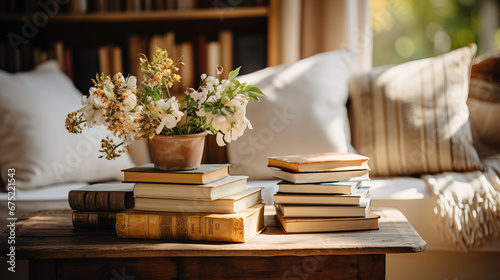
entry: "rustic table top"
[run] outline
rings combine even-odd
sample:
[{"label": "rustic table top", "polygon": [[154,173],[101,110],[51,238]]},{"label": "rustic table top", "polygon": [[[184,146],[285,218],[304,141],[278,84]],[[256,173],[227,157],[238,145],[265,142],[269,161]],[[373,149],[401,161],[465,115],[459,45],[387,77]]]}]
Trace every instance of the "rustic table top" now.
[{"label": "rustic table top", "polygon": [[[377,208],[372,210],[381,216],[378,230],[326,233],[300,234],[284,234],[274,218],[274,207],[266,206],[265,217],[267,228],[264,232],[245,243],[213,243],[188,241],[184,242],[159,240],[126,239],[118,238],[113,230],[78,230],[73,228],[71,214],[73,210],[48,210],[30,213],[17,220],[15,233],[16,243],[16,257],[20,259],[110,258],[145,257],[184,257],[207,256],[213,257],[234,256],[293,256],[326,255],[378,254],[422,252],[426,247],[426,243],[418,234],[399,210],[392,208]],[[0,251],[2,256],[6,255],[11,245],[7,241],[10,232],[6,231],[0,237]]]}]

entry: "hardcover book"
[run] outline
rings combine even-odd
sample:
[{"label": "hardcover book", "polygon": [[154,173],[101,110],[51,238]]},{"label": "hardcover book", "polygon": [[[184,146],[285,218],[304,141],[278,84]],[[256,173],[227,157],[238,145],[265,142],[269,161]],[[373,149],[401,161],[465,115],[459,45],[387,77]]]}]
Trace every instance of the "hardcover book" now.
[{"label": "hardcover book", "polygon": [[245,242],[254,237],[265,229],[264,216],[264,204],[257,204],[234,214],[185,213],[153,212],[129,210],[117,214],[116,222],[116,232],[119,237],[126,238],[159,239],[174,240],[214,241],[237,242]]},{"label": "hardcover book", "polygon": [[369,197],[365,197],[360,203],[359,205],[316,205],[294,204],[279,204],[275,203],[275,207],[282,213],[284,217],[306,217],[310,218],[319,217],[361,217],[366,216],[371,206],[371,200]]},{"label": "hardcover book", "polygon": [[334,171],[364,169],[368,169],[368,157],[352,153],[318,153],[316,154],[304,154],[300,155],[278,156],[268,157],[268,166],[296,172],[309,172]]},{"label": "hardcover book", "polygon": [[134,210],[160,211],[173,212],[186,212],[191,213],[195,212],[218,213],[235,213],[241,211],[262,201],[261,192],[262,188],[249,188],[242,192],[228,196],[215,200],[192,200],[178,199],[156,198],[135,197],[135,205]]},{"label": "hardcover book", "polygon": [[324,218],[320,219],[300,218],[286,218],[277,210],[276,216],[279,223],[285,233],[301,233],[324,232],[350,231],[365,230],[374,230],[379,229],[378,222],[379,216],[370,212],[366,217],[348,218]]},{"label": "hardcover book", "polygon": [[207,184],[198,185],[186,184],[175,184],[141,183],[136,183],[134,187],[134,196],[139,197],[159,198],[182,199],[204,199],[213,200],[244,191],[247,189],[247,176],[228,176]]},{"label": "hardcover book", "polygon": [[114,229],[116,221],[116,216],[119,212],[114,210],[113,212],[109,211],[104,212],[102,211],[98,212],[80,211],[74,211],[72,215],[72,223],[75,228],[84,229]]},{"label": "hardcover book", "polygon": [[129,209],[134,207],[133,184],[128,184],[122,183],[112,184],[106,183],[108,184],[96,184],[85,186],[75,190],[71,190],[68,195],[68,200],[71,208],[75,210],[98,211],[119,211]]},{"label": "hardcover book", "polygon": [[195,184],[206,184],[225,177],[229,175],[230,173],[228,164],[202,164],[199,169],[182,171],[166,171],[155,169],[152,163],[122,170],[124,174],[124,182],[135,182],[158,183],[172,183]]},{"label": "hardcover book", "polygon": [[365,200],[369,197],[369,187],[362,187],[350,194],[337,195],[327,194],[293,194],[277,193],[274,195],[276,203],[281,204],[290,204],[313,205],[359,205]]},{"label": "hardcover book", "polygon": [[348,194],[353,192],[362,185],[362,181],[348,181],[334,182],[314,183],[310,183],[294,184],[287,181],[282,181],[278,183],[279,193],[300,193],[307,194],[305,193],[318,194]]},{"label": "hardcover book", "polygon": [[356,181],[369,180],[369,169],[354,170],[338,171],[314,172],[292,172],[272,167],[271,170],[274,177],[297,184],[302,183],[320,183],[324,182],[347,181]]}]

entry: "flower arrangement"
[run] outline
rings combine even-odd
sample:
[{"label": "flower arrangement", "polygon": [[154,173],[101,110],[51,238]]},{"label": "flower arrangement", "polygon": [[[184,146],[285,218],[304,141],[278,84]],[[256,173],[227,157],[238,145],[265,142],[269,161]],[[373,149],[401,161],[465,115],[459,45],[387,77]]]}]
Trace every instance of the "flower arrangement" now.
[{"label": "flower arrangement", "polygon": [[125,77],[120,73],[116,73],[113,77],[98,73],[89,91],[89,95],[82,98],[83,107],[76,111],[69,113],[66,119],[65,126],[70,133],[81,133],[84,127],[90,128],[94,126],[104,125],[112,134],[101,141],[103,157],[107,159],[113,159],[119,157],[136,138],[151,138],[157,135],[181,135],[207,132],[216,135],[218,146],[223,146],[241,136],[247,128],[252,129],[251,123],[246,117],[246,107],[249,100],[259,100],[258,95],[264,95],[259,88],[236,80],[240,67],[230,72],[227,79],[218,80],[223,71],[221,66],[217,67],[217,77],[202,74],[200,83],[197,89],[191,88],[186,89],[183,98],[179,100],[170,94],[170,90],[175,82],[179,82],[181,78],[177,71],[185,64],[179,61],[174,63],[166,51],[156,47],[156,52],[151,61],[142,53],[140,59],[141,71],[144,76],[143,83],[145,88],[141,90],[137,88],[137,79],[133,76]]}]

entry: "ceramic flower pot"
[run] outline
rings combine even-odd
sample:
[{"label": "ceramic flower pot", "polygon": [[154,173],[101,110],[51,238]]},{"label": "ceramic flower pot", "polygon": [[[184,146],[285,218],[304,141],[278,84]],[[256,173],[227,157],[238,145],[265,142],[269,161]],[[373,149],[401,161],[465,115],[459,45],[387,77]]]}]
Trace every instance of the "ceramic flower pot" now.
[{"label": "ceramic flower pot", "polygon": [[191,170],[199,168],[202,158],[206,133],[205,131],[204,133],[181,135],[155,135],[153,138],[149,139],[149,145],[151,157],[155,167],[157,169],[169,171],[176,170]]}]

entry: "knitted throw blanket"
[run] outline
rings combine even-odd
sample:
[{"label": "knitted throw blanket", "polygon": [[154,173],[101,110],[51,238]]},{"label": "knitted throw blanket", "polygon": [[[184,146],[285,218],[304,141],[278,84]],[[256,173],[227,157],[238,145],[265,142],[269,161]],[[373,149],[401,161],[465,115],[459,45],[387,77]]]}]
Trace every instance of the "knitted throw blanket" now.
[{"label": "knitted throw blanket", "polygon": [[488,166],[488,172],[483,172],[479,171],[459,173],[453,172],[449,172],[433,175],[426,175],[422,177],[430,188],[435,196],[437,201],[434,212],[438,220],[437,224],[446,239],[451,240],[458,246],[465,251],[475,246],[479,246],[484,243],[489,236],[497,236],[500,232],[500,170],[497,165],[496,167]]}]

